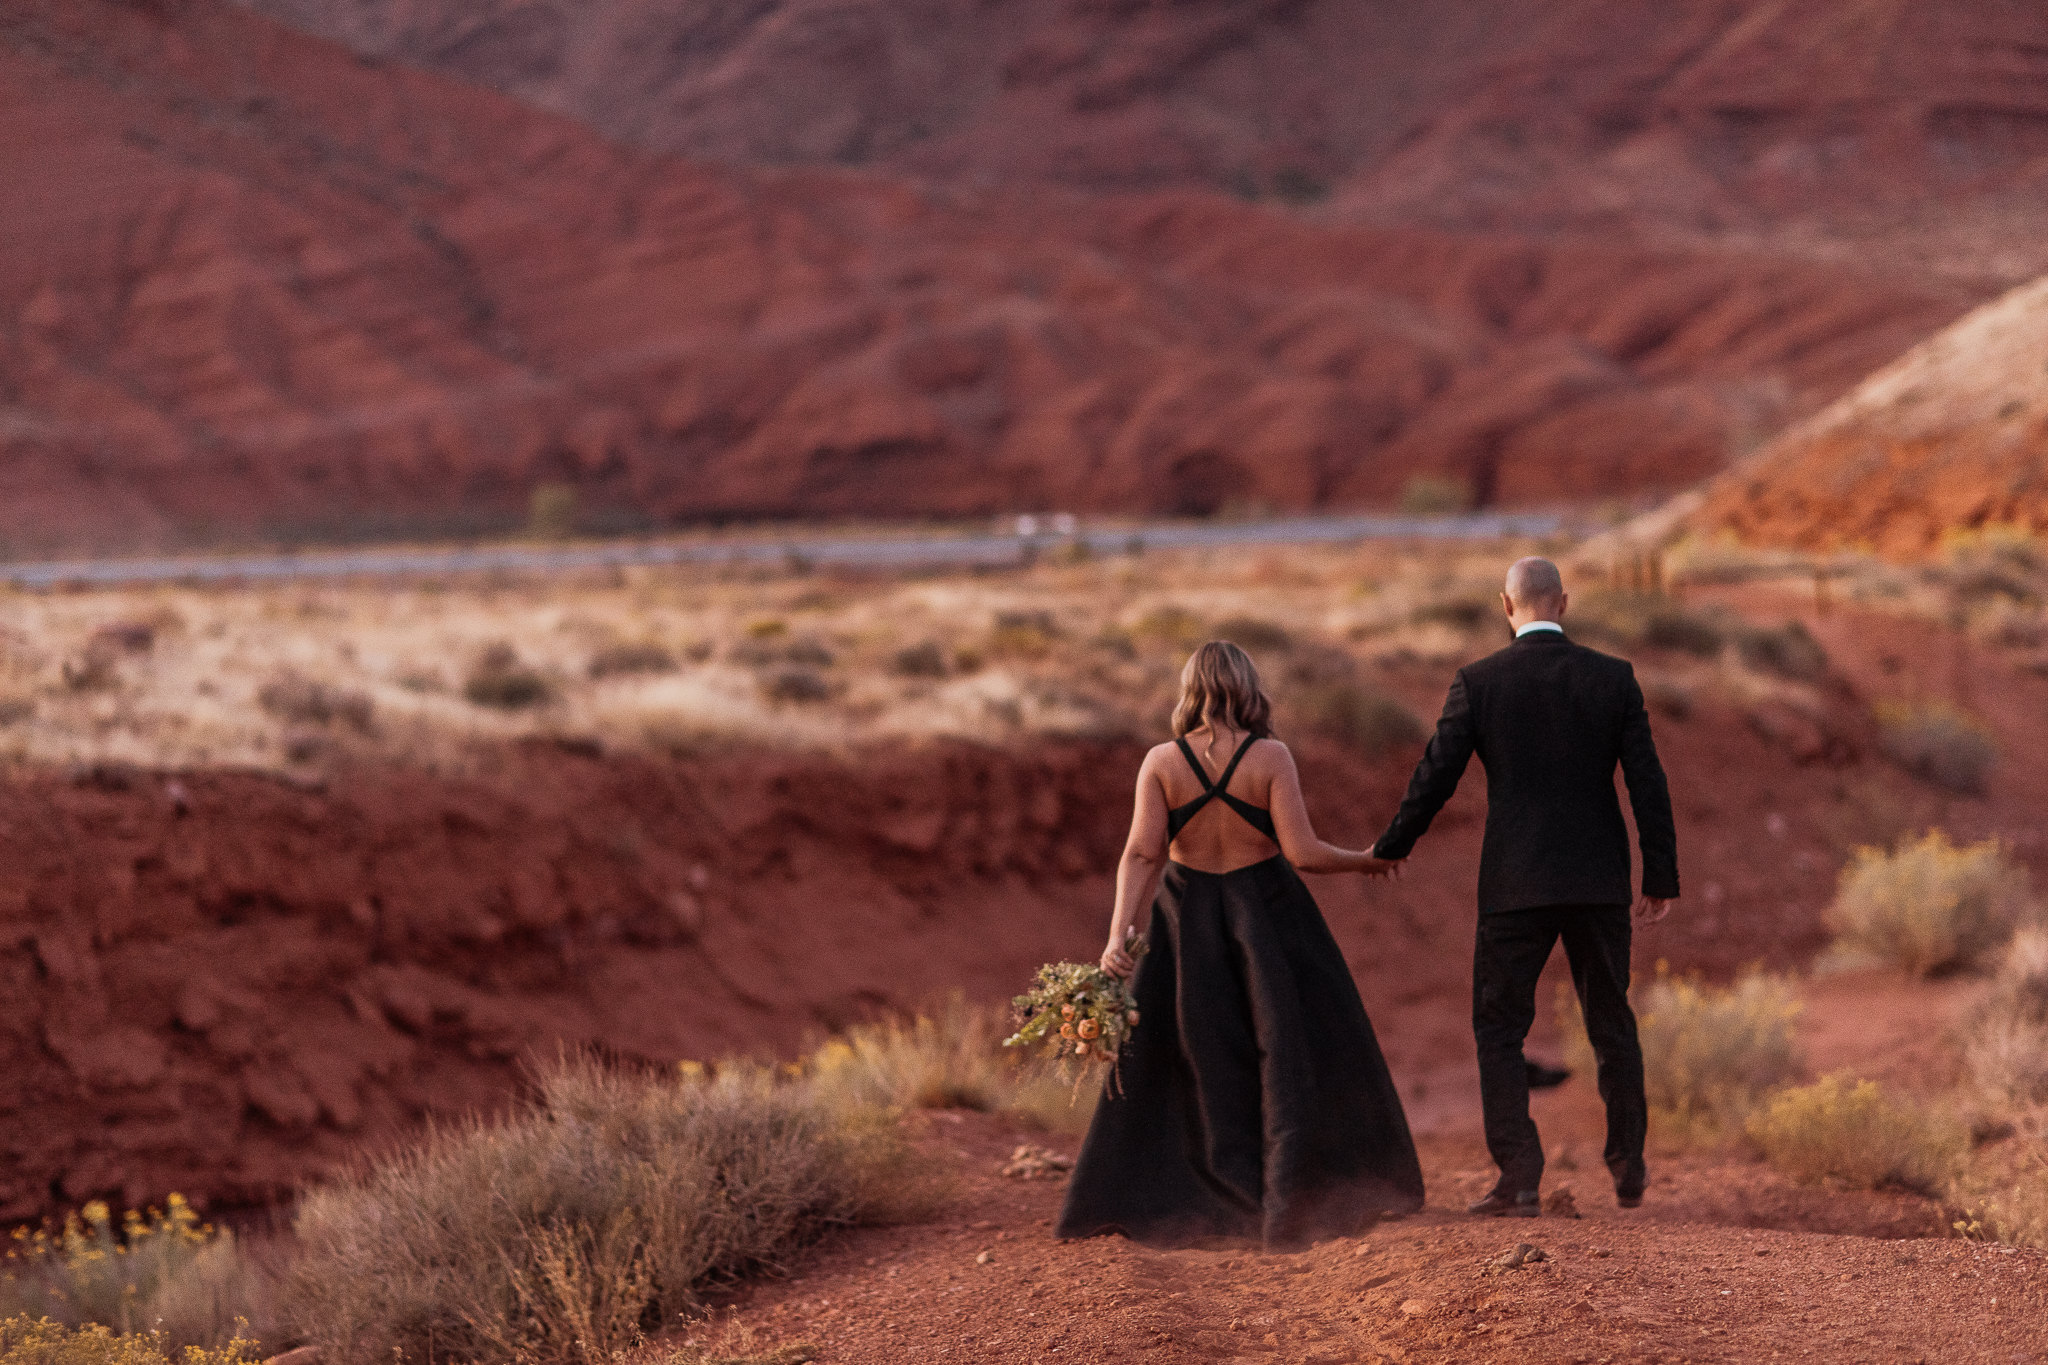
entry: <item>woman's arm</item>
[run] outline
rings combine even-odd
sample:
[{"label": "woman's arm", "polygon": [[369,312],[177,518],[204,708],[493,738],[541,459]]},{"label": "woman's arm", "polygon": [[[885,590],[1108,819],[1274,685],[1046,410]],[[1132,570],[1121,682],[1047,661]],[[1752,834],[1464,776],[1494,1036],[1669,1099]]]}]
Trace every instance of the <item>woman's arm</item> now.
[{"label": "woman's arm", "polygon": [[1135,969],[1136,959],[1125,946],[1129,934],[1146,931],[1150,907],[1164,869],[1168,845],[1166,796],[1156,770],[1155,756],[1148,755],[1138,777],[1132,824],[1118,868],[1115,905],[1108,943],[1100,959],[1103,969],[1116,977],[1127,977]]},{"label": "woman's arm", "polygon": [[1327,843],[1316,835],[1305,805],[1294,760],[1285,745],[1275,743],[1277,752],[1269,802],[1281,851],[1298,871],[1316,873],[1360,872],[1375,876],[1392,874],[1398,864],[1375,857],[1371,852],[1346,850]]}]

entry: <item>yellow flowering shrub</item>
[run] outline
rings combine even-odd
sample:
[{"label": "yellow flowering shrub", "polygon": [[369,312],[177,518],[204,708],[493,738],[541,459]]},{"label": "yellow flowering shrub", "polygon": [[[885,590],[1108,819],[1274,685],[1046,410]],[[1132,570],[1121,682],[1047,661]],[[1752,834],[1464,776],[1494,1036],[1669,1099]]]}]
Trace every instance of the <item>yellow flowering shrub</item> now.
[{"label": "yellow flowering shrub", "polygon": [[17,1315],[0,1322],[0,1365],[250,1365],[259,1359],[255,1342],[237,1334],[218,1349],[195,1347],[173,1348],[161,1332],[137,1333],[114,1331],[100,1323],[75,1328],[44,1318]]}]

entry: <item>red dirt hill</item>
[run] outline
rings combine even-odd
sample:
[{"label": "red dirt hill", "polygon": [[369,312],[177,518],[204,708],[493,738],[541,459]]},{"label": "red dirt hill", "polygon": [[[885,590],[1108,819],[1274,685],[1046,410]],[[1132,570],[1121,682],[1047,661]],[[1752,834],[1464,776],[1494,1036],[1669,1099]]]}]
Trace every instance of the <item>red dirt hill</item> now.
[{"label": "red dirt hill", "polygon": [[1914,350],[1708,487],[1703,505],[1689,520],[1695,528],[1733,533],[1751,543],[1818,549],[1861,547],[1909,558],[1935,550],[1948,532],[2004,523],[2048,531],[2048,276],[1980,308]]},{"label": "red dirt hill", "polygon": [[1768,250],[1320,222],[1202,192],[1099,198],[1065,190],[923,188],[840,172],[719,169],[609,144],[578,124],[443,77],[368,61],[213,0],[151,5],[34,0],[0,17],[0,171],[16,187],[0,227],[0,537],[14,553],[213,538],[340,538],[516,525],[536,484],[574,483],[597,518],[629,524],[742,514],[977,514],[1026,506],[1201,513],[1232,504],[1291,508],[1387,501],[1418,470],[1464,478],[1482,501],[1555,501],[1682,487],[1985,296],[1988,283]]}]

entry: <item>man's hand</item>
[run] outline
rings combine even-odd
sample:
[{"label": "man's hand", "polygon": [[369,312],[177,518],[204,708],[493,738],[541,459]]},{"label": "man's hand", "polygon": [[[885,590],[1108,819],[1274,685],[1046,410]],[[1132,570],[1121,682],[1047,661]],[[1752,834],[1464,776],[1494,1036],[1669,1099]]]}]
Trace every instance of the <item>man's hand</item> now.
[{"label": "man's hand", "polygon": [[1646,927],[1657,923],[1666,917],[1675,903],[1674,898],[1662,898],[1642,895],[1636,901],[1633,908],[1633,921],[1637,927]]},{"label": "man's hand", "polygon": [[1367,877],[1386,877],[1396,879],[1400,879],[1403,860],[1382,858],[1376,855],[1368,854],[1366,862],[1360,870]]}]

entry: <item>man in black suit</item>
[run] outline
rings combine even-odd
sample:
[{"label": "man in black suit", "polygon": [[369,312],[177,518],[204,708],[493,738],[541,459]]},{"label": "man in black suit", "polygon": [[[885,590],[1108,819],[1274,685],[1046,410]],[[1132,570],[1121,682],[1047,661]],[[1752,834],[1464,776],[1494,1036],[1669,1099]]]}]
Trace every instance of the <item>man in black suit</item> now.
[{"label": "man in black suit", "polygon": [[1605,1156],[1622,1207],[1639,1205],[1647,1177],[1643,1154],[1647,1122],[1642,1058],[1628,997],[1631,939],[1631,855],[1613,778],[1618,764],[1626,779],[1643,857],[1642,896],[1634,899],[1633,922],[1647,926],[1663,918],[1679,894],[1674,821],[1640,688],[1628,663],[1571,642],[1559,626],[1568,602],[1557,567],[1546,559],[1526,558],[1511,566],[1502,601],[1516,640],[1506,648],[1458,671],[1440,720],[1394,819],[1373,849],[1382,859],[1403,860],[1454,791],[1473,753],[1487,773],[1488,812],[1481,860],[1473,1006],[1487,1144],[1501,1174],[1493,1191],[1470,1211],[1495,1216],[1536,1216],[1544,1161],[1540,1138],[1528,1108],[1529,1079],[1522,1046],[1535,1016],[1537,978],[1561,938],[1598,1065],[1598,1085],[1609,1119]]}]

